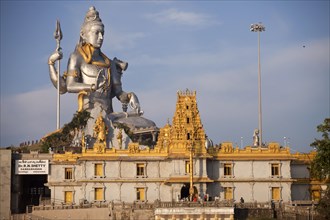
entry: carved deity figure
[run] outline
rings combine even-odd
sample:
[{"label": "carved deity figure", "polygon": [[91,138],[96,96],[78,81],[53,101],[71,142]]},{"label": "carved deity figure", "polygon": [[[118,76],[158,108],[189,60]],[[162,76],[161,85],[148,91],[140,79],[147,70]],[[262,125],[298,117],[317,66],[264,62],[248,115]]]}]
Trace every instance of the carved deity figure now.
[{"label": "carved deity figure", "polygon": [[[143,113],[140,108],[139,100],[133,92],[125,92],[122,88],[121,78],[123,73],[127,68],[128,64],[116,58],[110,60],[101,50],[104,38],[104,26],[98,12],[94,7],[90,7],[86,15],[80,31],[80,39],[75,49],[69,58],[66,70],[62,76],[58,77],[59,73],[55,65],[63,57],[62,52],[58,49],[50,56],[48,61],[50,78],[56,89],[59,82],[59,90],[62,95],[67,92],[78,94],[79,111],[86,110],[91,113],[91,117],[88,121],[84,131],[85,135],[93,136],[93,129],[96,118],[101,114],[109,128],[113,122],[120,120],[120,123],[130,123],[132,127],[136,126],[136,123],[140,123],[138,127],[156,126],[152,121],[140,117]],[[112,100],[115,96],[122,104],[123,112],[114,112],[112,104]],[[132,111],[125,113],[129,105]]]},{"label": "carved deity figure", "polygon": [[77,147],[81,146],[82,132],[81,128],[78,128],[76,127],[73,132],[73,139],[71,143],[71,146],[76,147]]},{"label": "carved deity figure", "polygon": [[95,139],[96,140],[93,147],[95,152],[99,153],[103,153],[105,152],[106,144],[106,139],[108,131],[107,126],[106,126],[102,116],[100,113],[100,115],[95,122],[94,128],[94,134],[93,136]]},{"label": "carved deity figure", "polygon": [[253,146],[256,147],[260,145],[259,136],[259,130],[257,129],[254,130],[253,139]]},{"label": "carved deity figure", "polygon": [[103,120],[103,118],[101,114],[97,119],[94,126],[94,136],[96,139],[96,143],[104,143],[106,140],[107,132],[107,128]]},{"label": "carved deity figure", "polygon": [[122,148],[123,139],[122,130],[123,129],[120,129],[116,137],[117,138],[120,149]]}]

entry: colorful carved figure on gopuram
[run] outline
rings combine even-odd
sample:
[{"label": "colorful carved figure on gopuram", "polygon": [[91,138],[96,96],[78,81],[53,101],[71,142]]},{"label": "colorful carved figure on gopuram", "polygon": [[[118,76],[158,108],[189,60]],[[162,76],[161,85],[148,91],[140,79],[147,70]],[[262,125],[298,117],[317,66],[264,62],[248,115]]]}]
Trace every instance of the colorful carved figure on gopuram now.
[{"label": "colorful carved figure on gopuram", "polygon": [[[120,148],[116,136],[119,131],[125,130],[127,132],[123,136],[123,147],[127,148],[128,143],[140,140],[149,140],[154,143],[158,129],[153,121],[147,119],[142,116],[143,112],[141,109],[139,101],[135,93],[123,91],[121,79],[123,72],[128,68],[128,63],[115,58],[109,59],[101,50],[104,38],[104,26],[98,12],[94,7],[90,7],[86,15],[80,31],[80,39],[75,49],[69,58],[66,70],[62,76],[58,77],[58,69],[55,63],[62,59],[63,55],[61,50],[57,49],[53,54],[51,54],[48,61],[50,78],[56,89],[59,84],[59,90],[61,94],[70,93],[78,93],[78,111],[89,111],[91,117],[88,119],[87,124],[83,129],[84,137],[88,142],[88,146],[92,147],[96,141],[94,131],[96,121],[100,114],[108,130],[106,138],[106,148]],[[112,100],[115,96],[122,104],[122,110],[115,112],[112,105]]]}]

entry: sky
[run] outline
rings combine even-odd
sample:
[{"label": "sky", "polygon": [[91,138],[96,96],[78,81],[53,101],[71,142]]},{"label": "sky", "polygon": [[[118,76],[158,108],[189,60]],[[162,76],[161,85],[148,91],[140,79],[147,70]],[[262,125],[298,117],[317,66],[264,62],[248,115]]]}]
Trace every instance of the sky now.
[{"label": "sky", "polygon": [[[209,138],[216,144],[228,141],[239,147],[252,145],[253,130],[258,128],[258,33],[250,31],[250,24],[262,22],[266,29],[260,33],[260,50],[263,142],[276,142],[289,145],[291,152],[310,152],[313,140],[322,136],[316,130],[316,126],[322,123],[330,114],[329,17],[329,1],[73,1],[5,1],[1,0],[1,37],[0,90],[1,94],[0,127],[0,147],[18,145],[23,142],[37,140],[56,129],[56,90],[50,82],[47,60],[56,47],[56,42],[53,35],[57,18],[60,22],[63,35],[61,45],[64,56],[61,62],[61,74],[65,71],[69,55],[74,49],[79,39],[79,31],[89,7],[95,5],[105,26],[105,33],[102,51],[110,58],[116,57],[129,63],[128,69],[124,72],[122,80],[124,90],[134,92],[139,98],[145,117],[154,121],[159,128],[163,127],[168,121],[172,122],[177,98],[177,91],[191,90],[197,92],[198,107],[204,129]],[[77,94],[63,94],[61,98],[61,126],[70,121],[77,109]],[[120,111],[119,101],[114,100],[115,111]]]}]

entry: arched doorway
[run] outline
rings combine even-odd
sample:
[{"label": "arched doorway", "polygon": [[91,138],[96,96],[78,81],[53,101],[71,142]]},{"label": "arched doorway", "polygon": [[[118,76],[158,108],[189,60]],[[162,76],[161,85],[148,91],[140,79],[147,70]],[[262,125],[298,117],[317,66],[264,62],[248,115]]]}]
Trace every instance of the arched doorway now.
[{"label": "arched doorway", "polygon": [[[190,187],[190,183],[185,183],[182,187],[180,192],[181,194],[180,200],[181,198],[181,200],[185,200],[189,201],[190,197],[189,191]],[[193,186],[194,190],[194,196],[198,197],[198,191],[196,187],[197,186]]]}]

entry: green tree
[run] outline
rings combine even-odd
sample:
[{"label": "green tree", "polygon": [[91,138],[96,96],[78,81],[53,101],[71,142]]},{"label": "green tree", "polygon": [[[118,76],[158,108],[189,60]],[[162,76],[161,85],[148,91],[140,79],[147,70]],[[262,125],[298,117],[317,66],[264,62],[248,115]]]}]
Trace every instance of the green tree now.
[{"label": "green tree", "polygon": [[310,145],[315,148],[317,152],[315,159],[311,162],[311,176],[325,182],[328,186],[326,190],[323,194],[319,203],[317,209],[319,213],[323,219],[330,219],[330,188],[329,184],[330,170],[330,141],[329,137],[330,131],[330,118],[326,118],[323,123],[317,127],[317,131],[322,133],[322,139],[315,139],[315,141]]},{"label": "green tree", "polygon": [[42,150],[47,151],[49,147],[68,146],[69,146],[71,142],[73,137],[70,131],[74,131],[75,128],[80,128],[85,127],[89,118],[91,118],[90,113],[85,110],[80,112],[75,113],[71,122],[67,124],[65,124],[61,130],[46,137],[41,146]]},{"label": "green tree", "polygon": [[326,191],[319,202],[318,207],[317,205],[317,210],[320,215],[319,219],[324,219],[329,220],[330,218],[330,194],[329,185]]},{"label": "green tree", "polygon": [[330,118],[326,118],[323,123],[317,126],[317,130],[318,132],[322,132],[322,138],[324,139],[315,139],[315,141],[310,145],[315,148],[317,152],[317,154],[311,165],[311,173],[313,177],[317,178],[322,180],[323,179],[329,178],[330,172],[330,141],[329,137],[330,129]]}]

